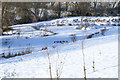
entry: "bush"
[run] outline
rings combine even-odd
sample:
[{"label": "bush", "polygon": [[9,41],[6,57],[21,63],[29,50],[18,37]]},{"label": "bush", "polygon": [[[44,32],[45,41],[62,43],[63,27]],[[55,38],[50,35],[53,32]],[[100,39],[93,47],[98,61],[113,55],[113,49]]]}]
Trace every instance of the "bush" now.
[{"label": "bush", "polygon": [[63,26],[65,24],[57,24],[57,26]]},{"label": "bush", "polygon": [[73,42],[77,41],[76,34],[71,34],[70,37],[71,41]]}]

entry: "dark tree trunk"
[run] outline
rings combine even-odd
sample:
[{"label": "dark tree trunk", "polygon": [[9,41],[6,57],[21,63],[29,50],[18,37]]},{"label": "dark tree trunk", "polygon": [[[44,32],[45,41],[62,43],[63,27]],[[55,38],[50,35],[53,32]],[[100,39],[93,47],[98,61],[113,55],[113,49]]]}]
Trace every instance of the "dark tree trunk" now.
[{"label": "dark tree trunk", "polygon": [[59,8],[58,13],[58,18],[62,17],[61,16],[61,2],[58,3]]}]

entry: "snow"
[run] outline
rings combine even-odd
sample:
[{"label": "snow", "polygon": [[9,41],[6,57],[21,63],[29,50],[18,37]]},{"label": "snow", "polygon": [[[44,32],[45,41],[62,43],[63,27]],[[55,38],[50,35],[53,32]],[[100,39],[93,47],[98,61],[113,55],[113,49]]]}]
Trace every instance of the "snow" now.
[{"label": "snow", "polygon": [[[48,78],[50,77],[49,70],[49,66],[48,53],[50,56],[50,60],[52,71],[52,77],[55,78],[57,77],[56,72],[57,70],[60,71],[59,76],[60,74],[60,78],[84,78],[83,62],[82,43],[83,41],[83,48],[85,61],[86,73],[86,77],[89,78],[118,78],[118,30],[119,26],[113,26],[112,23],[108,26],[104,21],[103,23],[95,22],[96,25],[87,28],[87,30],[80,30],[75,28],[79,26],[77,24],[81,23],[81,17],[70,17],[66,18],[62,18],[49,21],[27,24],[9,26],[11,27],[15,30],[19,30],[22,32],[19,34],[11,34],[11,33],[8,35],[0,36],[0,38],[2,45],[0,49],[0,54],[5,53],[6,56],[10,51],[14,54],[22,51],[28,48],[32,49],[32,54],[28,54],[9,58],[4,58],[0,57],[0,78]],[[93,20],[99,19],[103,19],[110,20],[119,18],[117,17],[84,17],[82,18],[89,19],[95,19]],[[70,37],[71,33],[76,35],[76,42],[73,42]],[[92,38],[86,39],[86,36],[96,33],[97,32],[99,32],[99,34],[95,34]],[[105,35],[101,35],[101,30],[105,28],[108,29],[105,33]],[[69,43],[62,43],[64,44],[58,43],[54,43],[54,41],[66,41]],[[73,22],[74,18],[80,20],[77,22]],[[62,24],[60,23],[64,24],[65,25],[59,26],[56,25],[57,23]],[[34,27],[40,28],[40,30],[34,29]],[[95,71],[93,71],[93,60],[94,62],[94,67]],[[48,48],[45,50],[41,50],[46,47]],[[49,36],[40,36],[43,35],[46,34]],[[68,26],[68,24],[72,24],[72,26]],[[55,34],[51,33],[53,32],[57,34]],[[7,41],[9,43],[4,43]],[[64,23],[62,23],[63,19]],[[104,22],[104,25],[100,25],[103,24]],[[96,27],[97,29],[93,28]]]}]

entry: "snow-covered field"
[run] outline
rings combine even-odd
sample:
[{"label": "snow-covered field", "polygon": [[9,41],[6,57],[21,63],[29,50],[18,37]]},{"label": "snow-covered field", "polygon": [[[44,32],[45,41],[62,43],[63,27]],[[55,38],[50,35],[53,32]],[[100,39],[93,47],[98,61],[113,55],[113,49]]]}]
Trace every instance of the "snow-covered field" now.
[{"label": "snow-covered field", "polygon": [[[115,19],[119,19],[116,17],[82,17],[84,18],[78,17],[71,17],[69,18],[64,18],[41,22],[29,24],[18,25],[10,26],[15,30],[12,32],[19,32],[19,34],[11,34],[11,32],[7,32],[11,35],[8,35],[0,36],[1,44],[2,44],[2,48],[0,48],[0,78],[31,78],[49,78],[51,73],[53,78],[58,78],[56,77],[65,78],[84,78],[85,74],[84,67],[85,65],[86,73],[86,77],[89,78],[118,78],[118,30],[119,26],[116,25],[119,23],[111,20]],[[8,56],[10,52],[13,55],[21,53],[27,49],[31,49],[31,53],[25,55],[17,56],[9,58],[2,58],[4,52],[4,56]],[[89,25],[86,30],[82,29],[75,29],[81,24],[87,24]],[[82,19],[83,19],[84,20],[88,18],[89,22],[81,22],[81,21]],[[101,31],[102,29],[108,29],[102,35]],[[86,37],[90,35],[92,35],[92,37],[86,38]],[[103,20],[105,22],[99,22],[99,20]],[[72,39],[75,38],[75,41]],[[59,24],[60,26],[57,25]]]}]

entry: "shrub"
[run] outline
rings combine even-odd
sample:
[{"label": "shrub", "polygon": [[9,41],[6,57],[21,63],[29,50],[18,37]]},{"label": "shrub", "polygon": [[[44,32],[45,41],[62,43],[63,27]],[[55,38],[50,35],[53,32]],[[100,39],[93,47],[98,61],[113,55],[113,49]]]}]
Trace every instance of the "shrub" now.
[{"label": "shrub", "polygon": [[70,37],[71,41],[73,42],[77,41],[76,34],[71,34]]}]

